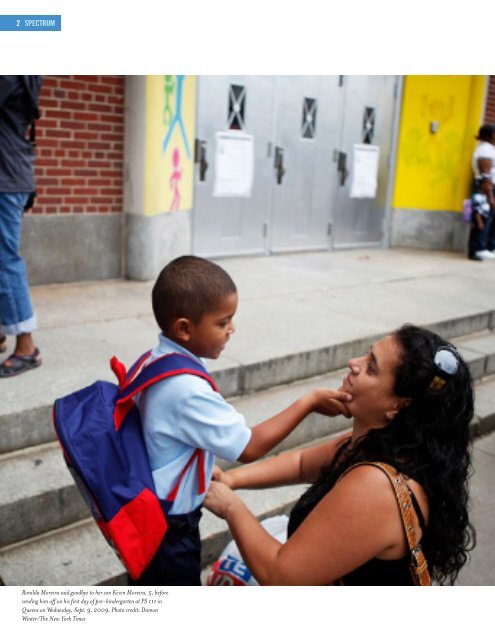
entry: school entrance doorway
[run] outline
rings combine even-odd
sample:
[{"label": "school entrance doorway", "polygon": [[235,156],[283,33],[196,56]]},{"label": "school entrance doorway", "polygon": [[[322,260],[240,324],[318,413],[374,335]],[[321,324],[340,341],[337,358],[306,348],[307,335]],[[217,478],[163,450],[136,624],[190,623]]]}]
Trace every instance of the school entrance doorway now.
[{"label": "school entrance doorway", "polygon": [[382,242],[391,149],[397,76],[199,76],[198,81],[197,136],[195,144],[195,187],[193,213],[193,252],[208,257],[322,249],[378,244]]}]

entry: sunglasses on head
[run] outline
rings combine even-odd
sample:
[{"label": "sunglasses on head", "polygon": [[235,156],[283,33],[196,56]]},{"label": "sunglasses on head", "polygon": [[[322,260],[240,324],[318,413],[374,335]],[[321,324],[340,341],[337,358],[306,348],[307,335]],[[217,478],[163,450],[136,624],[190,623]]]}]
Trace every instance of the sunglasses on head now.
[{"label": "sunglasses on head", "polygon": [[435,390],[442,389],[450,378],[457,374],[459,367],[459,355],[453,346],[443,346],[436,351],[433,361],[437,369],[437,372],[429,386],[430,389]]}]

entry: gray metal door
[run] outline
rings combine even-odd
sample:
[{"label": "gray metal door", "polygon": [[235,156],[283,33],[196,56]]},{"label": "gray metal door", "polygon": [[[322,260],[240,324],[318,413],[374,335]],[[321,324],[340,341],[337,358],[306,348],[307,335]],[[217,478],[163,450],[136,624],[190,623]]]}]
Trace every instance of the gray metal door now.
[{"label": "gray metal door", "polygon": [[[269,216],[271,180],[270,167],[267,157],[267,148],[272,136],[273,116],[274,76],[199,76],[198,81],[197,139],[195,147],[195,184],[193,222],[193,252],[206,257],[262,253],[266,252],[267,223]],[[214,197],[213,192],[214,181],[216,133],[231,130],[243,131],[254,136],[254,179],[251,197]]]},{"label": "gray metal door", "polygon": [[273,159],[273,199],[270,238],[270,250],[276,251],[323,249],[329,246],[329,231],[330,213],[336,183],[332,163],[334,148],[339,145],[340,100],[338,76],[278,76],[277,81]]},{"label": "gray metal door", "polygon": [[[197,138],[195,148],[195,187],[193,221],[193,251],[208,257],[377,244],[382,243],[395,101],[396,76],[200,76],[198,82]],[[216,133],[239,130],[254,136],[254,180],[251,197],[214,197]],[[349,196],[353,177],[352,161],[354,144],[365,142],[380,148],[377,192],[374,198],[357,199]]]},{"label": "gray metal door", "polygon": [[[343,76],[342,81],[342,98],[343,102],[341,142],[334,152],[338,178],[335,200],[332,207],[333,223],[332,243],[334,248],[339,248],[365,245],[380,244],[383,239],[387,189],[388,183],[397,76]],[[350,198],[350,188],[353,178],[353,146],[362,143],[379,146],[379,159],[377,192],[375,198]]]}]

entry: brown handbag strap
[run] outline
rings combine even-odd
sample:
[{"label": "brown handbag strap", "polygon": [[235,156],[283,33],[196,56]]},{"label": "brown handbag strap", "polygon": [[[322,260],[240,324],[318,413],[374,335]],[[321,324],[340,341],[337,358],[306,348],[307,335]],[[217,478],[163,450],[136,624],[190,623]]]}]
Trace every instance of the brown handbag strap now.
[{"label": "brown handbag strap", "polygon": [[388,478],[393,488],[401,515],[402,522],[410,553],[410,567],[414,584],[421,586],[430,586],[431,582],[426,559],[419,543],[416,543],[414,532],[413,515],[414,508],[412,504],[409,488],[403,475],[397,472],[395,468],[385,463],[377,462],[361,462],[352,465],[341,474],[339,480],[351,470],[357,466],[368,465],[374,466],[382,470]]}]

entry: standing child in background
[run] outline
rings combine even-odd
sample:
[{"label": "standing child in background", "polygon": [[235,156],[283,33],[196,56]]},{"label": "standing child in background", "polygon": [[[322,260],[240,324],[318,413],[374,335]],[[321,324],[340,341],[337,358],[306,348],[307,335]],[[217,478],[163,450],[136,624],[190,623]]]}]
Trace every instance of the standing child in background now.
[{"label": "standing child in background", "polygon": [[473,192],[471,198],[471,226],[469,238],[468,255],[471,260],[483,261],[487,256],[491,252],[478,248],[486,244],[487,235],[491,224],[489,197],[491,183],[486,179],[478,179],[474,181]]},{"label": "standing child in background", "polygon": [[[474,177],[474,184],[472,201],[473,209],[472,222],[468,248],[468,257],[473,260],[495,259],[495,197],[494,193],[495,177],[495,125],[485,124],[480,127],[477,138],[479,142],[472,156],[472,166]],[[486,214],[486,202],[488,206],[488,213]]]},{"label": "standing child in background", "polygon": [[[343,402],[353,399],[348,393],[318,389],[304,396],[275,416],[249,430],[244,419],[204,378],[186,374],[162,380],[143,392],[138,401],[145,440],[157,493],[161,500],[165,500],[179,481],[178,490],[167,516],[168,530],[156,555],[138,581],[128,580],[129,585],[200,585],[200,543],[199,522],[202,504],[211,479],[215,456],[231,461],[251,462],[263,456],[281,441],[313,410],[331,416],[342,414],[350,416]],[[236,287],[229,275],[219,266],[207,260],[192,256],[183,256],[169,263],[159,275],[152,292],[153,313],[161,331],[158,344],[147,363],[171,353],[186,355],[204,367],[203,358],[218,359],[234,330],[233,317],[236,311],[238,299]],[[201,450],[202,455],[194,457],[196,450]]]}]

